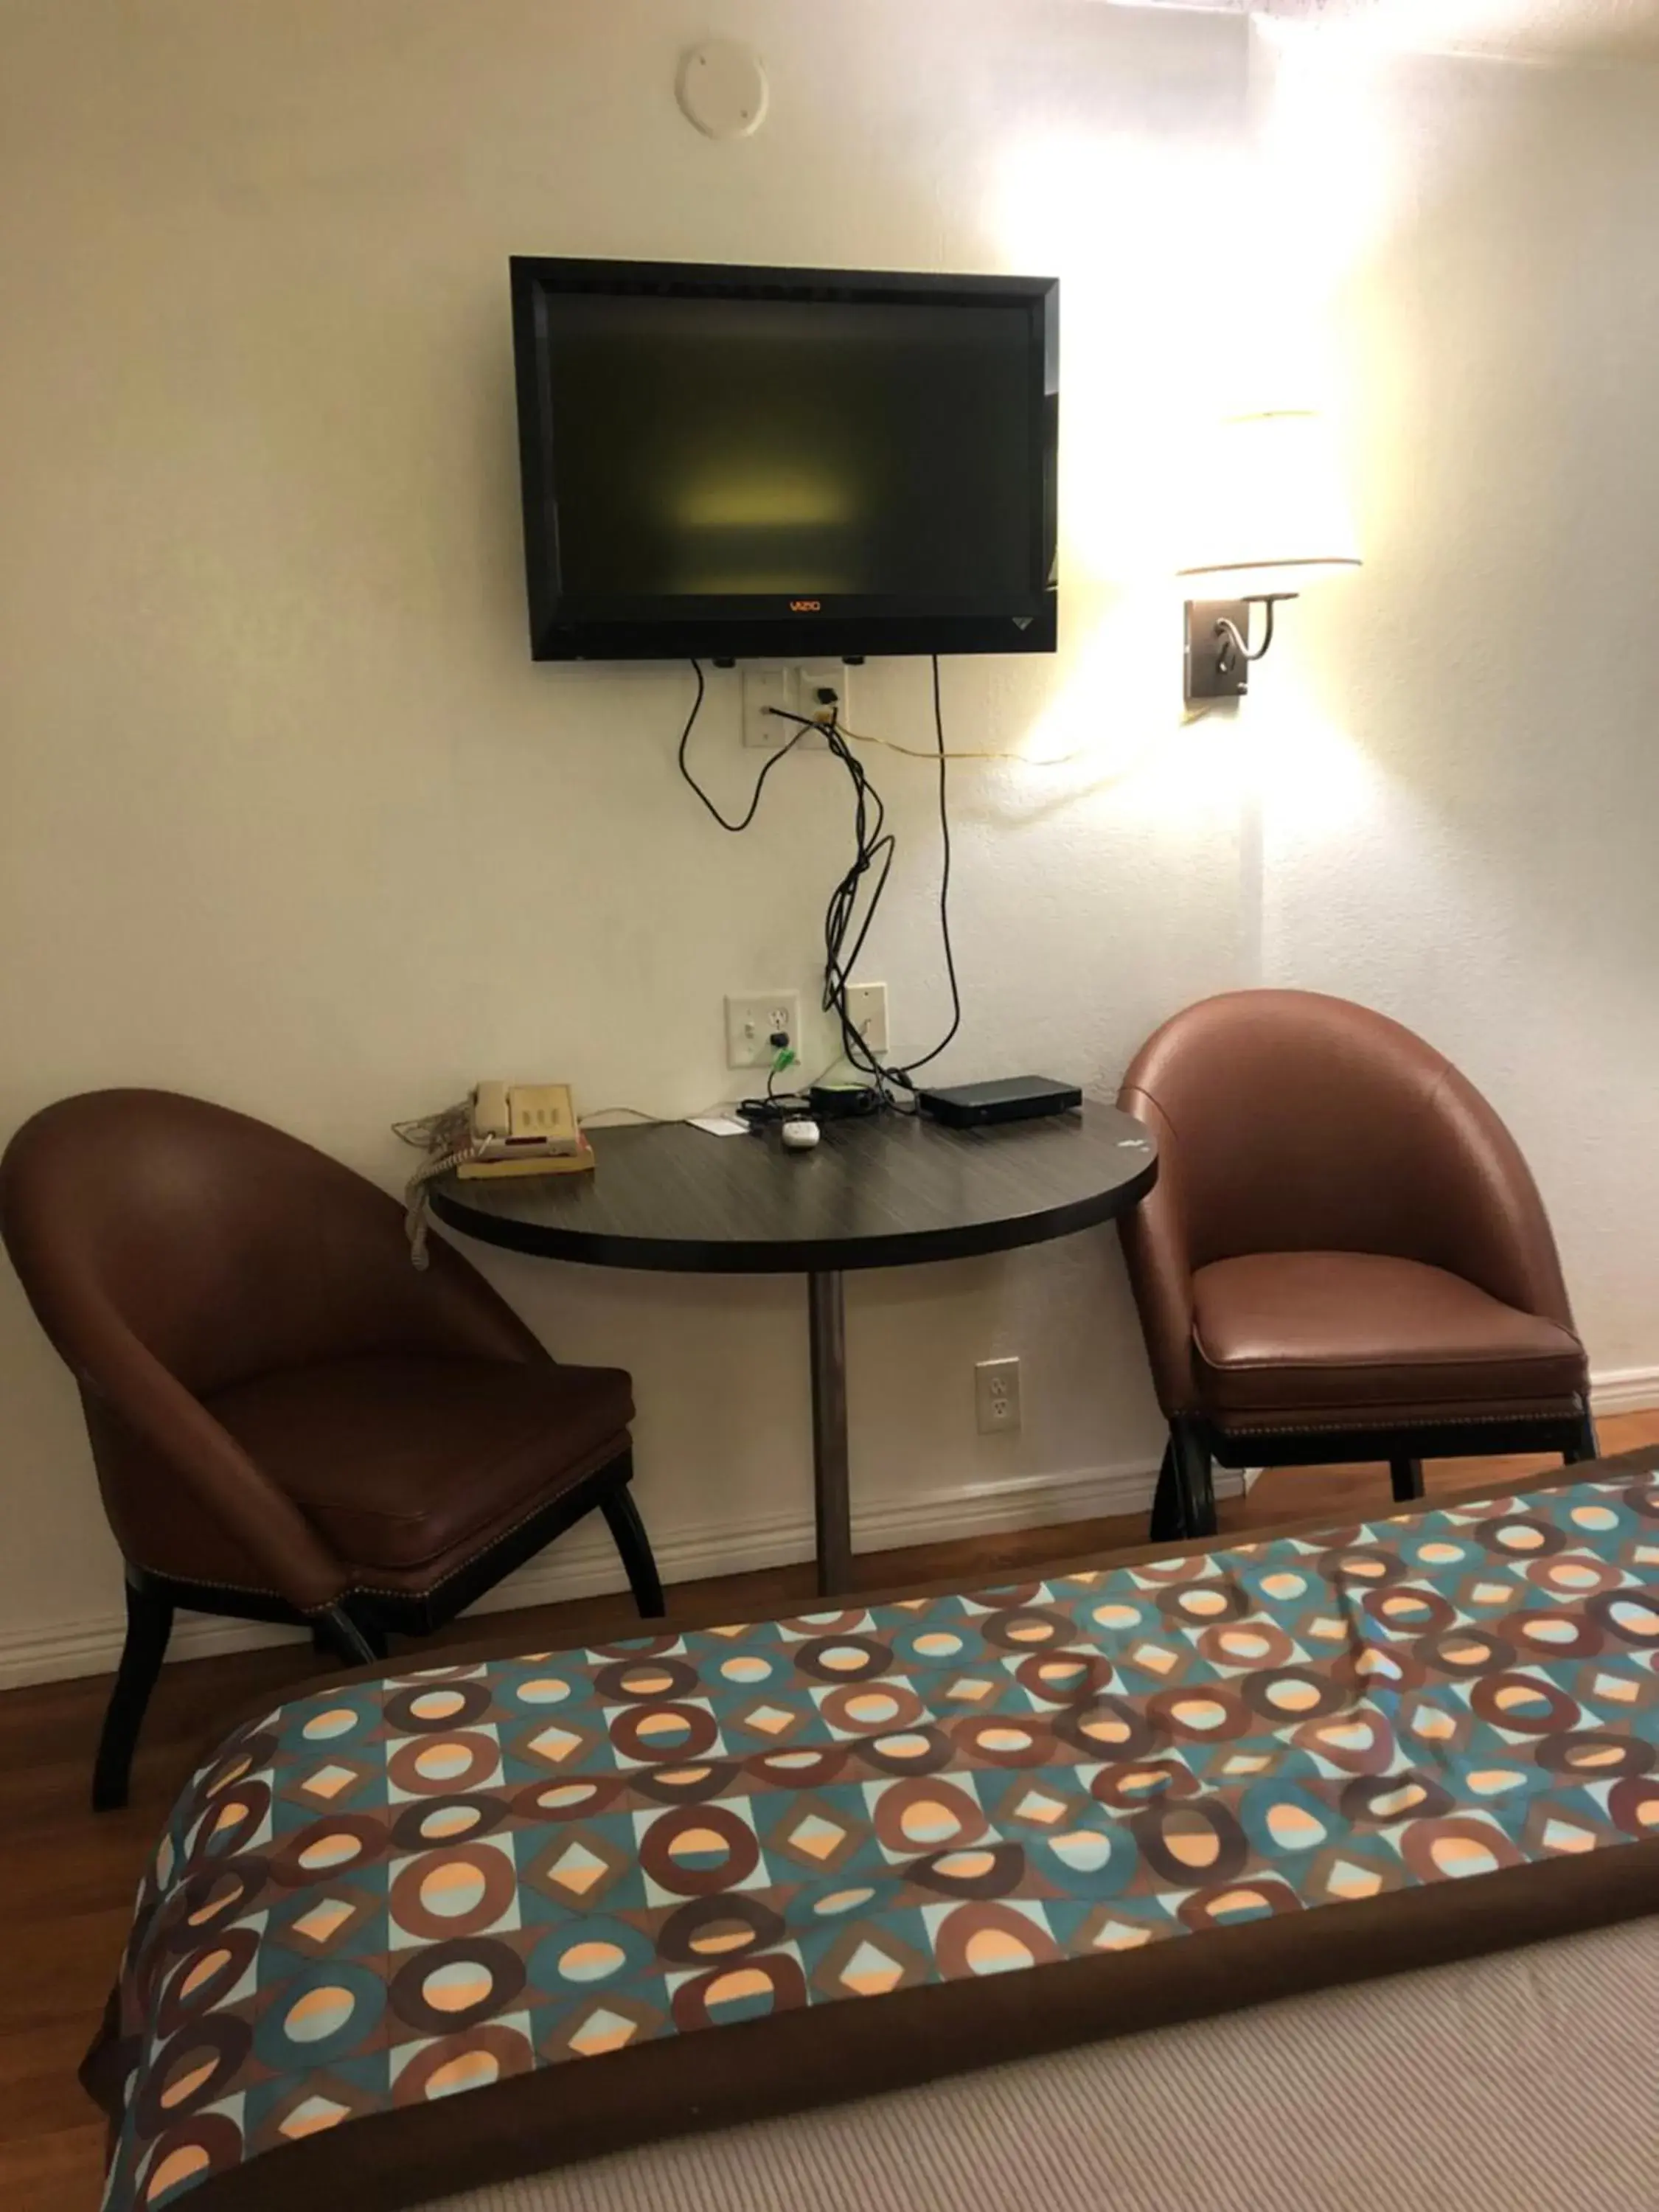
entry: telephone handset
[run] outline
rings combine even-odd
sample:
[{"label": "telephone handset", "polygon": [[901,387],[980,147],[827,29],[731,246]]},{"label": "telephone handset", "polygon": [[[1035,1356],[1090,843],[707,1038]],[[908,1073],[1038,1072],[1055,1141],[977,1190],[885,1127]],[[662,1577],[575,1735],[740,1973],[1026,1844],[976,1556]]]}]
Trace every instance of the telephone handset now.
[{"label": "telephone handset", "polygon": [[582,1146],[569,1086],[562,1085],[515,1085],[488,1081],[480,1083],[472,1095],[471,1111],[472,1158],[489,1161],[574,1156]]}]

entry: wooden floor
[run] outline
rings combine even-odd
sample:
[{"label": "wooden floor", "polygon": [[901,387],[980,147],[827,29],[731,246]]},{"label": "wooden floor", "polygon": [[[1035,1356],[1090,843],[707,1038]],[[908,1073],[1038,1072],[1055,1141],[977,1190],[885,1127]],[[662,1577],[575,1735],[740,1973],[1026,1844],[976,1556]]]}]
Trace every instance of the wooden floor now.
[{"label": "wooden floor", "polygon": [[[92,1755],[109,1678],[88,1678],[0,1693],[0,2205],[8,2212],[91,2212],[99,2197],[102,2129],[75,2079],[75,2069],[94,2030],[125,1937],[137,1871],[179,1785],[222,1719],[264,1694],[301,1683],[322,1664],[299,1644],[182,1663],[166,1668],[147,1721],[129,1810],[94,1817],[86,1805]],[[1114,1519],[941,1543],[860,1559],[860,1583],[868,1589],[959,1575],[964,1579],[1145,1540],[1144,1522]],[[1247,1498],[1224,1502],[1221,1525],[1229,1533],[1328,1512],[1333,1522],[1376,1511],[1390,1495],[1382,1469],[1270,1471]],[[689,1620],[763,1617],[812,1595],[811,1568],[803,1565],[678,1587],[669,1594],[674,1613]],[[522,1634],[527,1649],[626,1635],[635,1619],[621,1595],[489,1617],[489,1633]],[[1431,1496],[1492,1486],[1554,1462],[1515,1459],[1442,1462],[1428,1470]],[[1608,1417],[1599,1426],[1607,1454],[1659,1443],[1659,1413]],[[451,1641],[477,1635],[478,1624],[463,1621],[449,1632]]]}]

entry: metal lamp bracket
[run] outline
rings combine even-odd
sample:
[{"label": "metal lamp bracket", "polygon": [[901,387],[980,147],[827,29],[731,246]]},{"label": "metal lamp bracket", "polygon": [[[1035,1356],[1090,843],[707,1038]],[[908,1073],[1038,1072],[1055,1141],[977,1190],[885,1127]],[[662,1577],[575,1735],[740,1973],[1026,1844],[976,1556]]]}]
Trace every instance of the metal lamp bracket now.
[{"label": "metal lamp bracket", "polygon": [[[1249,666],[1266,654],[1273,641],[1276,605],[1281,599],[1296,595],[1282,592],[1251,600],[1188,602],[1186,605],[1186,696],[1189,702],[1240,698],[1248,694]],[[1261,642],[1253,648],[1249,643],[1250,609],[1258,604],[1267,610]]]}]

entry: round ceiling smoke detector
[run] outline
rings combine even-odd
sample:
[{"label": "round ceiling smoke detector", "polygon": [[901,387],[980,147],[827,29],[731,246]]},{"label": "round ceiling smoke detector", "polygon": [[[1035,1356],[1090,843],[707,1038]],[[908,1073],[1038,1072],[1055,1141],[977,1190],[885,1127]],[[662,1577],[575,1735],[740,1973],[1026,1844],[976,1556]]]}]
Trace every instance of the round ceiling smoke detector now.
[{"label": "round ceiling smoke detector", "polygon": [[750,49],[730,40],[711,40],[688,50],[680,61],[677,88],[678,103],[684,114],[699,131],[714,139],[726,139],[752,135],[763,121],[769,101],[768,81],[759,58]]}]

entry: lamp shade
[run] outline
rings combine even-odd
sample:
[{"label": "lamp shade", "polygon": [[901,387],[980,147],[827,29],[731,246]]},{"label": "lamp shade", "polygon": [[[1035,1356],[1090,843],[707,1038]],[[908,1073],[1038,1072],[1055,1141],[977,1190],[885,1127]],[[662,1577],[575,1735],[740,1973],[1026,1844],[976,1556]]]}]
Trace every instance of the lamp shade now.
[{"label": "lamp shade", "polygon": [[1232,417],[1218,425],[1212,439],[1201,442],[1188,524],[1189,556],[1176,572],[1184,579],[1205,579],[1212,597],[1235,599],[1295,594],[1323,573],[1360,565],[1360,556],[1343,492],[1334,447],[1325,418],[1311,410],[1285,410]]}]

